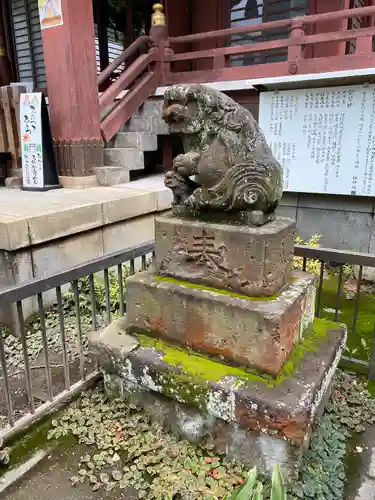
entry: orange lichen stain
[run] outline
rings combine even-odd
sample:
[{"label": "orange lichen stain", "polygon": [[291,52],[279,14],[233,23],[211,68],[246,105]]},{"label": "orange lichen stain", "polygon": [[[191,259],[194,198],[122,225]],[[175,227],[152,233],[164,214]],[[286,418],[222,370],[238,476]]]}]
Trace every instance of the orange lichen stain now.
[{"label": "orange lichen stain", "polygon": [[155,317],[151,317],[149,324],[151,330],[167,336],[167,334],[168,330],[164,320],[163,317],[159,316]]},{"label": "orange lichen stain", "polygon": [[280,333],[280,344],[283,348],[287,356],[292,350],[295,342],[299,340],[300,325],[302,314],[302,302],[298,301],[293,307],[293,308],[287,311],[284,315],[281,322]]},{"label": "orange lichen stain", "polygon": [[236,403],[236,421],[241,424],[246,428],[253,430],[258,430],[267,429],[271,431],[277,431],[278,434],[286,438],[296,445],[301,445],[305,437],[308,424],[307,420],[301,419],[299,422],[297,419],[291,420],[285,415],[281,413],[272,417],[274,418],[269,418],[263,413],[263,409],[258,407],[256,403],[254,405],[254,409],[250,408],[249,405],[239,402]]},{"label": "orange lichen stain", "polygon": [[286,356],[280,349],[279,344],[270,336],[265,342],[263,353],[260,357],[256,364],[256,368],[263,373],[267,373],[272,376],[277,377],[281,369]]},{"label": "orange lichen stain", "polygon": [[235,356],[231,349],[226,345],[222,345],[218,344],[214,337],[210,338],[211,337],[208,333],[203,318],[193,312],[189,316],[186,331],[186,340],[188,345],[193,348],[199,350],[206,352],[208,354],[222,356],[228,359],[235,359]]}]

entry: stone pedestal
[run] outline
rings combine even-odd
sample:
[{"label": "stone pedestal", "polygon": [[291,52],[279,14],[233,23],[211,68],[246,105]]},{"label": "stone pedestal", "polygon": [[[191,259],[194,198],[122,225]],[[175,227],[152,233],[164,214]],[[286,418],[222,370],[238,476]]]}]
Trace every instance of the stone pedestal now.
[{"label": "stone pedestal", "polygon": [[189,283],[161,277],[149,271],[132,276],[127,281],[127,323],[129,333],[147,333],[208,354],[221,357],[228,361],[276,376],[293,349],[293,345],[301,340],[304,332],[311,326],[314,316],[315,290],[315,280],[311,275],[301,272],[290,276],[290,282],[273,297],[254,298],[206,287],[195,286]]},{"label": "stone pedestal", "polygon": [[251,467],[255,465],[265,474],[270,474],[277,463],[287,479],[297,474],[303,450],[308,443],[313,419],[324,407],[330,392],[330,383],[345,345],[346,329],[339,325],[314,319],[315,293],[315,277],[303,272],[292,272],[294,223],[287,219],[279,219],[257,228],[242,225],[207,222],[166,216],[156,220],[156,255],[153,269],[128,278],[126,291],[127,315],[102,332],[92,334],[91,347],[104,371],[107,391],[141,404],[148,413],[182,436],[196,442],[209,438],[217,450]]},{"label": "stone pedestal", "polygon": [[278,219],[260,227],[230,224],[210,223],[167,216],[156,218],[156,271],[159,275],[224,289],[251,296],[272,296],[287,282],[290,275],[294,241],[295,222],[289,219]]}]

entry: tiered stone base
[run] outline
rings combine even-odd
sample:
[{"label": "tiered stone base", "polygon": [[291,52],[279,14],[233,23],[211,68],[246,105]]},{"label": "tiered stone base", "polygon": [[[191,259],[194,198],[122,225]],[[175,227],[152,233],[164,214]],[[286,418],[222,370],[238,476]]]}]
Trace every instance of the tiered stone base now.
[{"label": "tiered stone base", "polygon": [[276,376],[290,353],[295,343],[300,341],[303,336],[303,332],[311,326],[314,316],[315,280],[311,275],[301,272],[294,273],[288,284],[272,297],[255,298],[192,284],[158,276],[152,272],[147,271],[133,276],[127,280],[127,324],[129,333],[148,333],[226,360],[241,365]]},{"label": "tiered stone base", "polygon": [[340,325],[314,320],[315,278],[304,272],[291,273],[294,236],[294,222],[287,219],[278,219],[258,228],[242,225],[206,222],[164,216],[156,221],[156,248],[155,269],[128,278],[126,286],[127,316],[92,337],[90,346],[105,374],[106,390],[141,405],[150,416],[182,436],[195,442],[207,440],[216,450],[251,467],[255,465],[264,473],[271,473],[276,463],[281,467],[286,478],[292,478],[298,471],[303,449],[308,442],[313,419],[324,406],[329,393],[331,381],[345,345],[346,331]]},{"label": "tiered stone base", "polygon": [[270,473],[276,464],[280,465],[286,478],[292,478],[297,473],[303,449],[308,444],[311,427],[315,417],[323,409],[329,393],[331,381],[345,345],[347,331],[340,325],[316,319],[313,328],[295,348],[276,379],[261,376],[243,369],[233,367],[144,335],[132,336],[125,333],[126,319],[120,319],[101,332],[95,332],[90,340],[90,346],[105,373],[105,383],[107,391],[139,404],[155,419],[183,437],[195,442],[206,440],[215,447],[216,451],[237,460],[250,467],[257,465],[262,473]]}]

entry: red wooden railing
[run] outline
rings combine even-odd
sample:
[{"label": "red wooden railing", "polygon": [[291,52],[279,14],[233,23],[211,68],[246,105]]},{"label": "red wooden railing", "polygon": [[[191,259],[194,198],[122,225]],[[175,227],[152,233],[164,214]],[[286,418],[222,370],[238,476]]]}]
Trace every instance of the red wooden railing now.
[{"label": "red wooden railing", "polygon": [[[155,90],[158,85],[168,85],[178,83],[201,83],[284,76],[296,74],[304,74],[375,67],[375,55],[373,48],[375,6],[365,7],[305,16],[225,29],[221,30],[176,37],[167,37],[165,26],[153,26],[149,37],[140,37],[115,61],[98,76],[98,85],[103,85],[120,65],[134,57],[142,46],[149,46],[148,52],[140,55],[126,67],[117,80],[110,84],[100,97],[100,110],[103,115],[102,124],[103,137],[107,142]],[[257,32],[265,33],[282,28],[290,28],[290,37],[250,44],[227,46],[205,50],[192,50],[188,52],[174,53],[172,48],[178,45],[189,44],[194,47],[209,40],[222,40],[226,42],[234,35]],[[234,56],[271,51],[277,49],[287,49],[287,57],[286,61],[238,67],[229,67],[229,58]],[[307,34],[309,28],[328,21],[347,20],[360,17],[368,19],[367,26],[356,29],[346,29],[339,31],[311,34]],[[311,57],[305,48],[313,45],[349,41],[355,41],[355,53],[345,54],[345,43],[340,54],[335,56],[319,57]],[[211,69],[177,72],[172,69],[177,61],[195,61],[202,60],[211,61]],[[119,93],[127,90],[119,99]]]},{"label": "red wooden railing", "polygon": [[[111,83],[99,97],[99,107],[102,119],[101,124],[103,139],[107,143],[130,118],[135,111],[139,108],[155,90],[159,82],[159,69],[157,65],[158,57],[157,59],[158,52],[157,48],[150,48],[152,42],[152,38],[148,36],[142,36],[136,40],[114,61],[102,72],[98,76],[97,83],[99,87],[103,85],[111,78],[117,68],[125,63],[125,69],[116,80]],[[132,63],[131,61],[143,47],[148,50],[146,53],[138,55]]]},{"label": "red wooden railing", "polygon": [[[166,57],[172,69],[168,84],[188,82],[204,83],[208,82],[285,76],[298,73],[302,74],[374,67],[375,63],[375,55],[372,50],[372,39],[375,34],[375,27],[371,26],[358,29],[346,30],[314,34],[306,34],[306,30],[313,25],[318,25],[323,22],[342,20],[360,17],[368,17],[372,19],[375,15],[375,6],[365,7],[305,16],[225,29],[216,31],[169,38],[172,50],[174,46],[188,43],[194,45],[211,40],[227,40],[234,35],[261,32],[266,34],[272,30],[290,28],[290,38],[274,40],[251,44],[229,46],[204,50],[193,50],[185,53],[171,54]],[[228,61],[231,56],[265,52],[283,48],[287,49],[287,61],[238,67],[228,67]],[[324,43],[352,41],[356,40],[356,51],[352,54],[345,54],[344,43],[342,54],[335,56],[312,58],[306,55],[305,47]],[[173,72],[173,65],[176,61],[195,61],[199,59],[211,60],[211,69],[196,71]]]}]

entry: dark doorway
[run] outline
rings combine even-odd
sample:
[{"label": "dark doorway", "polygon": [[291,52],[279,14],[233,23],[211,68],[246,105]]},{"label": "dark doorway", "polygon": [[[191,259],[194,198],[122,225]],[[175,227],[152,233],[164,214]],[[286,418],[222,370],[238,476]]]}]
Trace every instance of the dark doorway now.
[{"label": "dark doorway", "polygon": [[151,25],[151,20],[153,0],[93,0],[94,22],[97,28],[97,36],[98,70],[103,71],[119,54],[120,47],[123,50],[129,46],[137,37],[149,33]]}]

